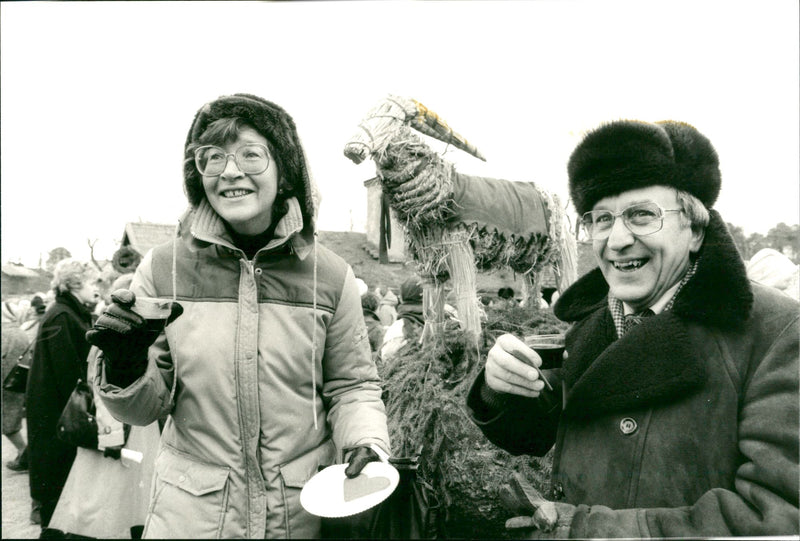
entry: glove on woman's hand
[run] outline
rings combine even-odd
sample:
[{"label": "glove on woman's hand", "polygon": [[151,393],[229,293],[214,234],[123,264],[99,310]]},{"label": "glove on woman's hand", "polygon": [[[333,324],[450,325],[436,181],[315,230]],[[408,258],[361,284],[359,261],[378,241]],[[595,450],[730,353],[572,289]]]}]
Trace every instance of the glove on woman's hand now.
[{"label": "glove on woman's hand", "polygon": [[368,446],[359,446],[352,449],[348,460],[349,464],[345,471],[346,476],[349,478],[354,478],[358,476],[366,465],[367,463],[381,460],[378,454],[373,449]]},{"label": "glove on woman's hand", "polygon": [[113,446],[111,447],[106,447],[103,451],[103,456],[118,460],[120,460],[121,456],[121,452],[122,446]]},{"label": "glove on woman's hand", "polygon": [[[136,298],[134,293],[126,289],[118,289],[111,294],[112,303],[106,309],[86,335],[87,341],[103,351],[108,382],[121,387],[127,387],[146,372],[148,349],[156,340],[163,328],[147,328],[145,319],[131,310]],[[182,306],[172,302],[171,313],[165,324],[170,323],[183,312]]]}]

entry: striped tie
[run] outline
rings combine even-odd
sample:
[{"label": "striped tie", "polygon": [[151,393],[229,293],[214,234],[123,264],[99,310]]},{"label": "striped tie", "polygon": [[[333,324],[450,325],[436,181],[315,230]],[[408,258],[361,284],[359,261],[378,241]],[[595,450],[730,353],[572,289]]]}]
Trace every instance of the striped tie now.
[{"label": "striped tie", "polygon": [[641,322],[643,318],[649,317],[654,315],[654,311],[647,309],[637,313],[625,315],[623,323],[623,335],[627,333],[630,329],[637,325]]}]

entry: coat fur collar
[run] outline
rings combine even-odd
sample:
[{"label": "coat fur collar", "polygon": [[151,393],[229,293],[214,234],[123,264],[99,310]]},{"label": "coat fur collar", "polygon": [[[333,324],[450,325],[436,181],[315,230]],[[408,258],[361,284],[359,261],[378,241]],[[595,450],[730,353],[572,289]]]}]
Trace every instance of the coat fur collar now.
[{"label": "coat fur collar", "polygon": [[696,274],[681,290],[670,311],[649,318],[618,340],[607,302],[608,286],[598,268],[582,277],[563,294],[554,307],[555,315],[563,320],[576,323],[567,334],[568,360],[564,363],[563,376],[568,390],[565,415],[575,418],[586,418],[602,414],[668,402],[690,393],[703,385],[706,379],[705,359],[699,357],[689,338],[688,327],[691,323],[727,331],[740,329],[749,316],[754,301],[744,264],[719,214],[711,209],[711,218],[704,241]]}]

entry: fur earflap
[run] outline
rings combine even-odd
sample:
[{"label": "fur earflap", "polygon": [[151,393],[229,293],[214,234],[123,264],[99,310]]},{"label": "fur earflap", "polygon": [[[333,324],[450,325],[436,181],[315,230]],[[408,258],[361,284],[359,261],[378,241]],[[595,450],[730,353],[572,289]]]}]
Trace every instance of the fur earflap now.
[{"label": "fur earflap", "polygon": [[312,228],[315,215],[314,187],[308,170],[306,158],[292,117],[283,109],[274,103],[250,94],[235,94],[228,96],[223,96],[203,106],[197,113],[187,136],[185,147],[184,168],[184,185],[186,194],[192,207],[196,207],[205,198],[201,176],[194,164],[194,157],[189,147],[196,142],[211,123],[222,118],[240,118],[248,122],[271,143],[279,157],[283,177],[292,187],[300,202],[306,226]]},{"label": "fur earflap", "polygon": [[716,201],[721,185],[721,178],[717,153],[708,139],[689,124],[673,121],[650,123],[628,120],[622,120],[606,124],[587,134],[571,155],[568,166],[570,195],[579,214],[589,211],[601,199],[627,191],[657,185],[666,185],[685,191],[695,196],[709,209]]}]

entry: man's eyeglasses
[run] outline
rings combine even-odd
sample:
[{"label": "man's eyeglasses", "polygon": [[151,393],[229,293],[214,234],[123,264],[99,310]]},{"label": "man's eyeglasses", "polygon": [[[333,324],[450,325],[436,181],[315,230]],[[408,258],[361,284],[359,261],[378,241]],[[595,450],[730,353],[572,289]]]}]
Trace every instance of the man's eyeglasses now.
[{"label": "man's eyeglasses", "polygon": [[237,148],[235,153],[227,153],[219,147],[211,145],[202,146],[195,150],[195,163],[198,170],[204,176],[216,176],[221,174],[227,166],[228,161],[231,156],[241,172],[247,174],[258,174],[266,171],[270,163],[269,152],[266,146],[256,143],[250,143]]},{"label": "man's eyeglasses", "polygon": [[682,212],[682,209],[664,209],[655,203],[649,202],[632,204],[616,214],[608,210],[595,210],[584,213],[581,220],[584,229],[590,240],[603,240],[609,237],[616,219],[621,216],[624,224],[631,233],[638,236],[646,236],[662,230],[664,215],[668,212]]}]

